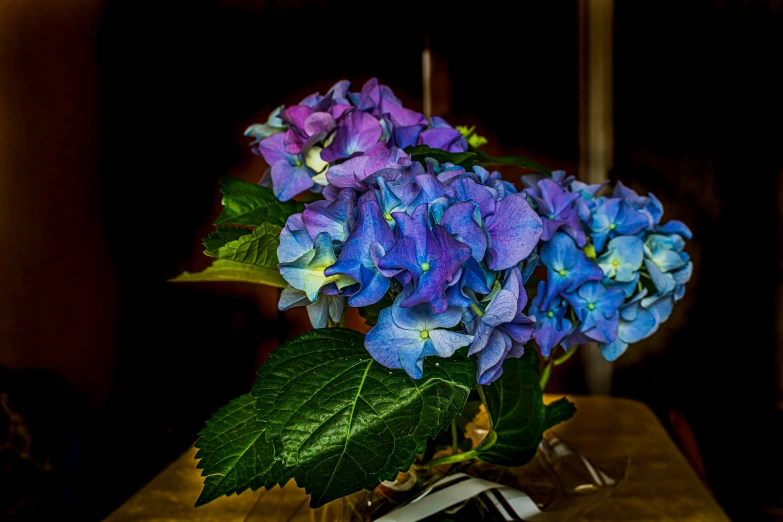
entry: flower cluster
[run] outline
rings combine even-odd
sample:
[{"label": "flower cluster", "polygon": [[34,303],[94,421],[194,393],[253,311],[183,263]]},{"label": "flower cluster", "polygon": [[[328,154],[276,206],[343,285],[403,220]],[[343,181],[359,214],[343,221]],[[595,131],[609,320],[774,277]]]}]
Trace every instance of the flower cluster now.
[{"label": "flower cluster", "polygon": [[[371,157],[386,154],[393,148],[403,149],[412,145],[424,145],[452,152],[467,151],[467,142],[460,132],[438,117],[426,118],[421,113],[405,108],[389,87],[382,85],[374,78],[366,82],[359,93],[348,92],[349,82],[344,80],[337,83],[324,95],[314,94],[307,97],[296,106],[276,108],[265,124],[251,125],[244,134],[254,137],[253,150],[264,158],[270,166],[261,182],[266,186],[271,186],[277,198],[285,202],[306,191],[320,192],[331,183],[330,174],[331,168],[357,156]],[[336,189],[331,195],[336,197]]]},{"label": "flower cluster", "polygon": [[664,208],[654,195],[642,196],[618,182],[611,197],[596,197],[603,185],[586,185],[558,171],[552,177],[528,176],[524,178],[526,194],[544,223],[539,250],[541,264],[546,268],[546,280],[540,281],[529,312],[541,325],[533,334],[543,356],[548,356],[558,344],[567,349],[586,342],[597,342],[606,360],[614,360],[627,350],[628,345],[652,335],[669,316],[676,301],[682,298],[685,284],[692,274],[692,264],[684,250],[684,238],[691,238],[691,233],[683,223],[676,221],[660,224]]},{"label": "flower cluster", "polygon": [[281,274],[291,286],[282,293],[280,309],[306,303],[315,328],[339,321],[345,302],[354,307],[377,305],[383,298],[393,303],[380,311],[377,324],[366,336],[365,346],[375,359],[389,368],[402,368],[414,378],[421,378],[425,356],[449,357],[460,347],[470,346],[468,354],[478,356],[478,382],[489,383],[500,377],[505,357],[520,357],[536,326],[534,321],[522,313],[528,299],[523,285],[538,260],[531,256],[543,231],[542,222],[525,197],[496,173],[477,166],[470,169],[434,161],[417,162],[395,145],[386,148],[385,142],[382,151],[352,157],[330,167],[326,175],[330,185],[323,192],[325,199],[308,204],[303,212],[290,216],[281,234],[278,252]]}]

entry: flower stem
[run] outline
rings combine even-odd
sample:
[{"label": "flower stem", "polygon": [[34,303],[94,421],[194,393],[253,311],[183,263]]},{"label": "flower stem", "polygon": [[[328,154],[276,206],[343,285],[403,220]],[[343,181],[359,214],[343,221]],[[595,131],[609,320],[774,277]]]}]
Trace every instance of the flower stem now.
[{"label": "flower stem", "polygon": [[539,383],[542,390],[543,391],[550,377],[553,365],[551,358],[547,362],[543,370],[539,380]]},{"label": "flower stem", "polygon": [[470,307],[472,308],[474,312],[479,316],[477,317],[482,317],[484,314],[480,309],[475,303],[471,303]]},{"label": "flower stem", "polygon": [[442,465],[453,464],[470,460],[478,457],[480,451],[491,448],[497,440],[497,436],[494,431],[490,431],[487,436],[477,448],[464,453],[453,454],[449,456],[442,457],[420,464],[414,464],[412,467],[417,470],[426,469]]},{"label": "flower stem", "polygon": [[576,345],[569,350],[567,350],[565,354],[558,358],[554,360],[554,366],[558,366],[563,364],[571,358],[580,346]]}]

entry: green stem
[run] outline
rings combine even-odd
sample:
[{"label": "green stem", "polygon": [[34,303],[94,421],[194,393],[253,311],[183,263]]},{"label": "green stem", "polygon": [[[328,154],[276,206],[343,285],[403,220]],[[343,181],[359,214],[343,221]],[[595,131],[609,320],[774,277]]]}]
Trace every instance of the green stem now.
[{"label": "green stem", "polygon": [[475,303],[471,303],[470,307],[472,308],[474,312],[479,316],[477,317],[482,317],[484,314],[480,309]]},{"label": "green stem", "polygon": [[575,345],[562,356],[554,360],[554,366],[558,366],[563,364],[572,357],[579,347],[578,345]]},{"label": "green stem", "polygon": [[458,432],[456,422],[456,418],[451,421],[452,448],[452,455],[457,454],[458,450]]},{"label": "green stem", "polygon": [[543,391],[550,377],[553,365],[552,361],[550,359],[546,364],[539,379],[539,383],[542,390]]},{"label": "green stem", "polygon": [[431,460],[422,464],[414,464],[413,468],[418,470],[430,468],[443,465],[459,463],[477,458],[480,452],[481,451],[491,448],[497,440],[497,436],[494,431],[490,431],[487,436],[477,448],[464,453],[455,454]]}]

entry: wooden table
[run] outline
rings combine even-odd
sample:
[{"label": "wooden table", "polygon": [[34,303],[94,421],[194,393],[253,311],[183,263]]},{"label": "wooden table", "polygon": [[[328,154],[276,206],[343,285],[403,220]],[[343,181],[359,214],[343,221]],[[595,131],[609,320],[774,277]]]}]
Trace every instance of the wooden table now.
[{"label": "wooden table", "polygon": [[[591,507],[580,520],[604,521],[728,521],[726,516],[669,437],[655,415],[641,402],[605,397],[569,397],[577,406],[577,413],[571,421],[556,428],[557,433],[599,467],[629,457],[626,481],[612,491],[610,498]],[[344,507],[340,499],[315,511],[307,507],[309,497],[291,481],[285,487],[257,492],[247,491],[237,496],[224,497],[196,510],[193,505],[201,489],[203,480],[193,458],[195,449],[186,452],[107,518],[107,522],[155,522],[172,521],[213,522],[275,522],[279,521],[338,522]]]}]

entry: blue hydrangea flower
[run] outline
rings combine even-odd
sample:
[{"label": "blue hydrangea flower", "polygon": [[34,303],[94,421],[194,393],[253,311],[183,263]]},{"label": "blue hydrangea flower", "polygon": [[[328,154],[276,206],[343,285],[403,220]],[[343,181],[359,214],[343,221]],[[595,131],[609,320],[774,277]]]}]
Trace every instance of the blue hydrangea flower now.
[{"label": "blue hydrangea flower", "polygon": [[371,200],[363,203],[359,209],[359,218],[344,245],[336,263],[326,269],[324,275],[331,276],[341,274],[359,282],[359,288],[349,299],[349,304],[356,307],[365,306],[376,303],[386,294],[390,285],[390,280],[378,271],[378,264],[380,260],[392,246],[394,241],[393,232],[384,218],[376,201]]},{"label": "blue hydrangea flower", "polygon": [[606,277],[612,279],[616,282],[624,283],[634,281],[637,276],[636,274],[642,264],[644,257],[644,244],[640,238],[633,236],[620,236],[609,241],[608,248],[606,252],[597,260],[598,264],[603,271]]},{"label": "blue hydrangea flower", "polygon": [[524,196],[520,194],[507,194],[504,198],[496,202],[495,211],[485,219],[485,227],[489,237],[487,265],[490,269],[500,271],[514,266],[528,256],[536,246],[541,235],[543,227],[541,220],[527,202]]},{"label": "blue hydrangea flower", "polygon": [[675,280],[675,272],[689,265],[689,256],[683,251],[684,242],[679,235],[669,235],[651,234],[646,240],[644,246],[644,263],[658,293],[662,295],[672,292],[677,284]]},{"label": "blue hydrangea flower", "polygon": [[[281,296],[278,304],[278,310],[284,311],[297,306],[305,306],[311,323],[314,328],[326,328],[330,318],[334,323],[339,323],[343,314],[345,302],[345,297],[336,294],[336,286],[328,296],[327,293],[320,293],[316,302],[311,302],[304,292],[296,289],[289,285],[281,292]],[[328,288],[329,284],[324,289]]]},{"label": "blue hydrangea flower", "polygon": [[659,323],[654,314],[641,306],[641,302],[647,291],[643,290],[631,301],[620,308],[619,319],[616,338],[611,343],[599,343],[599,349],[606,360],[613,361],[625,352],[630,344],[640,341],[653,333]]},{"label": "blue hydrangea flower", "polygon": [[298,194],[311,188],[315,183],[312,178],[316,175],[316,171],[307,164],[304,157],[299,154],[292,154],[285,151],[283,143],[285,134],[278,133],[259,142],[256,149],[270,166],[271,180],[275,196],[283,202],[291,199]]},{"label": "blue hydrangea flower", "polygon": [[406,293],[400,293],[392,306],[381,311],[376,325],[368,333],[365,340],[365,346],[374,359],[388,368],[395,369],[403,368],[414,380],[422,377],[424,358],[428,356],[450,357],[458,348],[469,345],[474,337],[447,330],[459,324],[462,312],[459,308],[450,307],[439,313],[434,313],[428,305],[424,304],[408,308],[401,306],[407,298]]},{"label": "blue hydrangea flower", "polygon": [[542,264],[547,267],[547,292],[543,302],[543,309],[549,309],[553,298],[565,291],[572,292],[587,281],[599,281],[603,279],[604,274],[600,267],[589,259],[584,252],[578,249],[573,239],[565,233],[558,232],[551,240],[543,245],[540,256]]},{"label": "blue hydrangea flower", "polygon": [[570,332],[573,326],[571,321],[565,317],[567,309],[561,298],[557,297],[552,300],[548,308],[542,306],[546,292],[546,281],[539,281],[537,293],[531,304],[529,311],[530,316],[540,323],[540,327],[532,333],[543,357],[548,357],[552,351]]},{"label": "blue hydrangea flower", "polygon": [[602,251],[608,239],[621,235],[633,235],[645,229],[648,225],[647,217],[620,198],[609,198],[602,201],[596,208],[590,224],[591,235],[596,252]]},{"label": "blue hydrangea flower", "polygon": [[564,296],[574,310],[576,315],[580,322],[578,330],[587,337],[595,341],[606,343],[610,343],[616,339],[619,316],[619,309],[625,299],[625,293],[618,289],[607,289],[597,281],[589,281],[582,285],[574,292],[564,292]]},{"label": "blue hydrangea flower", "polygon": [[334,281],[339,289],[355,284],[355,279],[339,274],[328,276],[324,273],[327,268],[335,264],[336,260],[331,239],[328,233],[323,232],[318,234],[310,249],[293,261],[285,262],[281,259],[291,259],[290,245],[284,246],[282,239],[278,252],[278,257],[281,262],[279,268],[282,277],[293,287],[304,292],[311,303],[317,300],[319,290],[325,285]]}]

